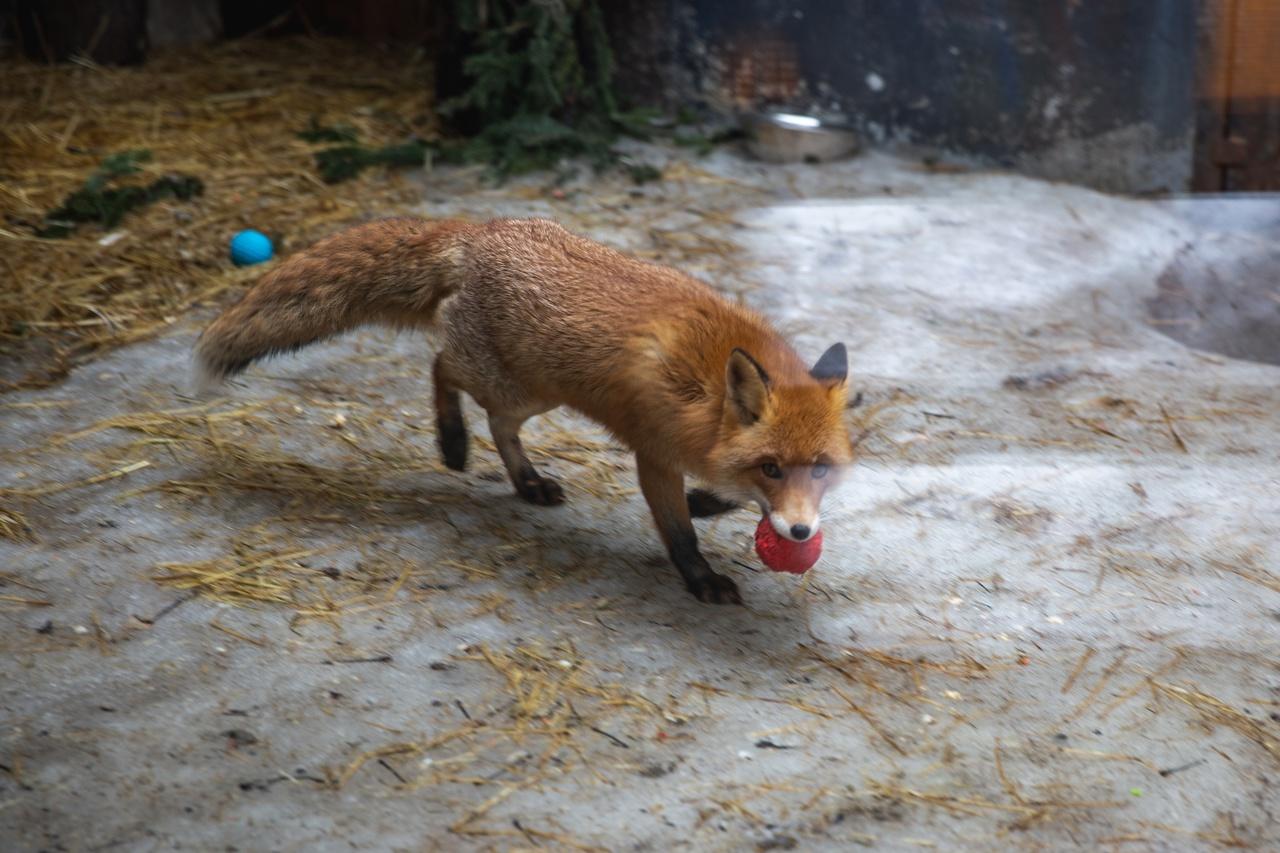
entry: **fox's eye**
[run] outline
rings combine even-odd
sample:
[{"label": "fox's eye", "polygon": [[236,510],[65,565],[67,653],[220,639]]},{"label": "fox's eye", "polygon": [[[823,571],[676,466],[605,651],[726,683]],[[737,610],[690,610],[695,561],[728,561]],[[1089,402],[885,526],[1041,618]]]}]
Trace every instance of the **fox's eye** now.
[{"label": "fox's eye", "polygon": [[766,477],[774,479],[781,479],[783,475],[779,466],[771,462],[766,462],[761,467],[762,471]]},{"label": "fox's eye", "polygon": [[828,472],[828,466],[824,464],[819,463],[812,466],[811,473],[813,478],[818,479],[825,477]]}]

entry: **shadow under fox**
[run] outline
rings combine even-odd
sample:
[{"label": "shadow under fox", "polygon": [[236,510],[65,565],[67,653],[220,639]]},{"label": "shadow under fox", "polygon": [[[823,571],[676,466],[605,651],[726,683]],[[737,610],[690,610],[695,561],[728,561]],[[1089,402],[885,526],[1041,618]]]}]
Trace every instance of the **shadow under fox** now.
[{"label": "shadow under fox", "polygon": [[[485,409],[495,444],[518,495],[535,504],[554,505],[564,501],[560,484],[536,471],[522,448],[518,430],[529,417],[567,405],[600,423],[635,452],[639,484],[670,556],[694,596],[708,603],[742,603],[734,581],[714,572],[699,552],[691,517],[713,515],[753,501],[783,537],[803,541],[818,532],[820,499],[852,459],[852,446],[844,421],[847,363],[844,345],[836,343],[810,368],[760,315],[725,300],[703,283],[669,267],[642,262],[543,220],[496,220],[481,224],[401,218],[373,222],[338,233],[283,261],[210,325],[196,344],[196,362],[206,381],[222,380],[266,356],[288,352],[365,324],[435,329],[442,341],[433,369],[438,442],[447,467],[464,470],[469,448],[459,395],[464,391]],[[686,474],[706,486],[685,494]]]}]

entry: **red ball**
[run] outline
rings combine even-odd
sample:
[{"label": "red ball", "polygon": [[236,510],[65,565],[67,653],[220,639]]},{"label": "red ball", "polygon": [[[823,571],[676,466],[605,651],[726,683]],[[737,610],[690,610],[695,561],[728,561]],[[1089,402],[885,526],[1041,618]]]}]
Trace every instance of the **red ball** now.
[{"label": "red ball", "polygon": [[764,516],[757,527],[755,534],[755,547],[758,555],[767,567],[774,571],[798,574],[803,574],[815,564],[821,555],[822,545],[822,531],[803,542],[796,542],[780,536],[768,518]]}]

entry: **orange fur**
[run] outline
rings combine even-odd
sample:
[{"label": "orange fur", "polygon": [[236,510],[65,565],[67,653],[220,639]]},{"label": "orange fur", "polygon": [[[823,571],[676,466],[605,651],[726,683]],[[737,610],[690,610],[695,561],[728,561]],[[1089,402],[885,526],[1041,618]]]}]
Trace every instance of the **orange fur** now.
[{"label": "orange fur", "polygon": [[[682,483],[686,473],[703,480],[719,495],[785,514],[814,510],[829,479],[808,475],[819,461],[836,472],[853,457],[844,421],[844,349],[839,348],[839,374],[818,379],[761,316],[725,300],[704,284],[671,268],[640,261],[542,220],[497,220],[482,224],[395,219],[359,226],[335,235],[281,263],[207,328],[195,347],[198,365],[215,380],[236,373],[258,358],[284,352],[370,322],[406,327],[438,326],[444,341],[434,371],[441,446],[451,467],[465,465],[465,433],[457,406],[457,392],[466,391],[488,412],[493,436],[519,494],[538,503],[559,503],[560,489],[533,469],[519,444],[518,428],[529,416],[566,405],[603,424],[636,453],[641,485],[667,547],[695,593],[707,601],[737,601],[732,582],[711,572],[697,553]],[[761,474],[765,462],[781,467],[781,479]]]}]

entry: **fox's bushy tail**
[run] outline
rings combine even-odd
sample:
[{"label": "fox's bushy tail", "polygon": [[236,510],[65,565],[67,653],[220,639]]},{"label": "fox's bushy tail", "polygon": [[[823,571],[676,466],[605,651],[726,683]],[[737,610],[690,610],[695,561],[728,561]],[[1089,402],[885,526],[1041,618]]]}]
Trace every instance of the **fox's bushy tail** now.
[{"label": "fox's bushy tail", "polygon": [[459,271],[465,257],[465,236],[472,226],[458,221],[430,221],[408,218],[376,221],[342,231],[289,258],[267,274],[205,329],[194,348],[199,384],[206,387],[238,373],[260,358],[292,351],[363,325],[424,326],[432,324],[441,301],[455,291],[463,278]]}]

